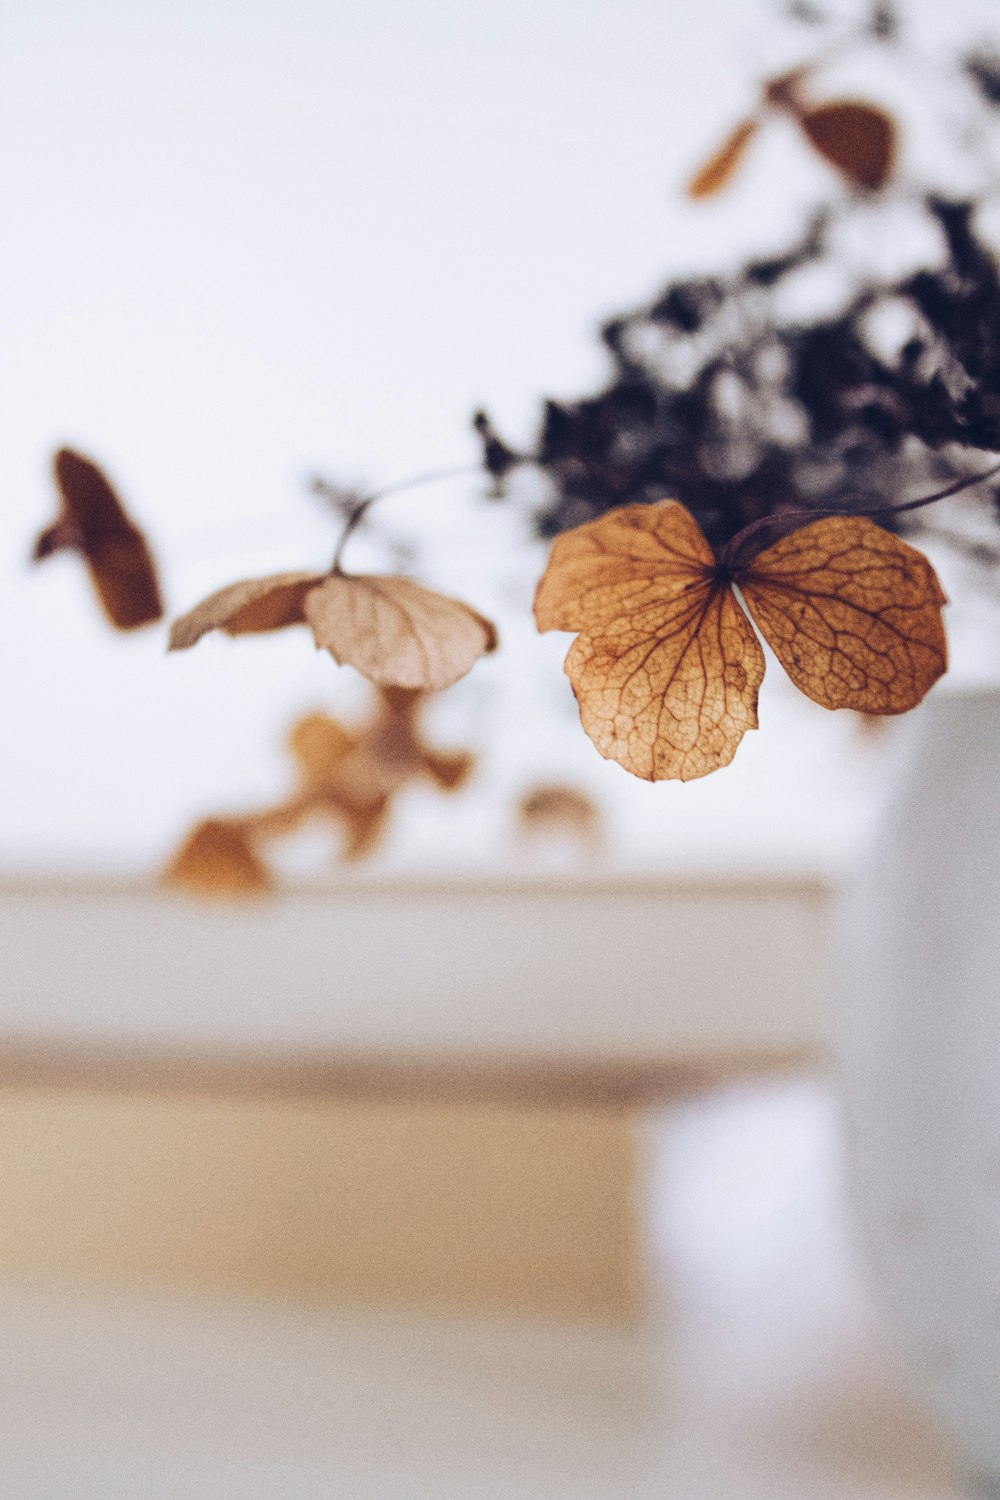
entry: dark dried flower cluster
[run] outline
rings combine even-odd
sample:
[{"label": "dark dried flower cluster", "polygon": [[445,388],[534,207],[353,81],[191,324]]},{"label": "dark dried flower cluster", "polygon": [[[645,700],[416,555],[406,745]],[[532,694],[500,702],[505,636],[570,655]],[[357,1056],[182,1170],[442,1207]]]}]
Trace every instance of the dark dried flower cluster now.
[{"label": "dark dried flower cluster", "polygon": [[[813,317],[784,314],[789,284],[799,274],[828,267],[850,278],[839,248],[858,197],[848,192],[815,216],[798,243],[771,257],[751,259],[730,276],[702,275],[672,281],[655,300],[605,322],[600,332],[613,364],[605,387],[579,400],[547,400],[534,446],[515,456],[482,412],[475,415],[486,467],[501,490],[516,459],[537,466],[550,482],[534,517],[539,535],[549,538],[625,504],[675,498],[691,511],[716,549],[751,522],[788,510],[839,510],[864,514],[975,472],[1000,446],[1000,276],[996,256],[977,225],[977,199],[949,200],[931,193],[905,203],[935,226],[941,249],[933,264],[893,279],[855,273],[837,311]],[[1000,57],[980,51],[965,57],[961,71],[985,111],[1000,109]],[[895,19],[889,6],[874,7],[868,38],[897,46]],[[1000,489],[983,485],[977,493],[997,514]],[[920,527],[920,515],[905,520],[907,530]],[[898,190],[886,203],[904,203]]]},{"label": "dark dried flower cluster", "polygon": [[[861,513],[975,469],[979,453],[1000,450],[1000,277],[994,255],[974,231],[975,203],[926,199],[926,210],[942,230],[947,251],[941,264],[893,282],[863,284],[836,316],[784,323],[773,309],[786,278],[827,255],[833,224],[827,215],[816,218],[801,242],[783,255],[751,261],[731,278],[698,277],[672,282],[654,302],[606,323],[600,332],[614,362],[612,377],[599,393],[574,402],[547,401],[536,446],[521,458],[541,468],[552,482],[551,494],[537,513],[538,532],[547,538],[623,504],[676,497],[695,515],[712,544],[719,547],[748,523],[781,510],[834,508]],[[512,455],[480,414],[487,468],[501,481],[511,466]],[[896,324],[908,327],[907,336],[888,354],[871,334],[879,310],[891,306]]]}]

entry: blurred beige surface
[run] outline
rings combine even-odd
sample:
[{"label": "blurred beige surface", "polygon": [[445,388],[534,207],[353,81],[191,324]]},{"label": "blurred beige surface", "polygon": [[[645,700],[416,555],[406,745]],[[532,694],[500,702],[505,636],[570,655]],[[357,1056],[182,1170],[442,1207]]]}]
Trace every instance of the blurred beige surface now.
[{"label": "blurred beige surface", "polygon": [[650,1169],[647,1230],[655,1282],[653,1302],[642,1315],[620,1318],[437,1315],[308,1299],[277,1301],[42,1290],[8,1278],[0,1296],[0,1494],[26,1500],[334,1500],[618,1500],[953,1500],[959,1494],[942,1447],[911,1405],[870,1303],[846,1227],[837,1112],[827,1084],[802,1077],[715,1089],[664,1110],[646,1122]]},{"label": "blurred beige surface", "polygon": [[643,1189],[632,1115],[620,1106],[407,1097],[156,1091],[140,1088],[0,1087],[0,1277],[62,1278],[118,1288],[229,1290],[276,1295],[311,1293],[567,1312],[623,1312],[638,1303],[644,1282],[638,1213]]},{"label": "blurred beige surface", "polygon": [[370,878],[362,870],[319,886],[294,888],[267,902],[199,902],[135,881],[0,879],[0,1034],[17,1038],[98,1045],[269,1049],[280,1055],[312,1048],[357,1054],[495,1056],[504,1052],[537,1059],[657,1060],[701,1052],[785,1050],[814,1043],[820,1033],[833,890],[829,881],[801,875],[769,879],[757,873],[710,879],[593,875],[534,876],[466,875]]}]

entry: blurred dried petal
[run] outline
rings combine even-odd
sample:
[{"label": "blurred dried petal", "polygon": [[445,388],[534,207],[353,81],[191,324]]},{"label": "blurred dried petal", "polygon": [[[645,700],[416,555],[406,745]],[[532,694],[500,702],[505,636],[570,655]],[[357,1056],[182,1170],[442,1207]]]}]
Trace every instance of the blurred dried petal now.
[{"label": "blurred dried petal", "polygon": [[728,185],[745,157],[746,151],[758,128],[758,120],[753,116],[738,124],[720,148],[696,173],[687,186],[687,196],[693,199],[703,199],[714,195]]},{"label": "blurred dried petal", "polygon": [[351,809],[344,819],[345,840],[341,852],[341,858],[349,863],[366,857],[375,850],[385,831],[391,809],[391,798],[387,796],[365,806]]},{"label": "blurred dried petal", "polygon": [[186,890],[196,895],[214,897],[247,897],[270,893],[274,884],[266,866],[253,849],[245,832],[237,823],[214,819],[208,819],[196,825],[164,872],[162,879],[165,885]]},{"label": "blurred dried petal", "polygon": [[357,733],[348,730],[336,720],[324,713],[314,712],[304,716],[296,722],[289,734],[288,741],[289,747],[299,766],[302,788],[307,794],[327,790],[336,785],[345,759],[359,746],[360,739]]},{"label": "blurred dried petal", "polygon": [[155,562],[143,532],[133,523],[100,467],[74,450],[63,448],[54,457],[54,474],[63,505],[58,519],[38,536],[32,558],[38,562],[62,549],[77,550],[85,558],[97,594],[108,620],[120,631],[130,631],[159,620],[164,611]]},{"label": "blurred dried petal", "polygon": [[468,779],[475,765],[475,757],[468,752],[441,753],[426,751],[423,758],[426,771],[442,791],[457,791]]},{"label": "blurred dried petal", "polygon": [[427,776],[443,790],[454,790],[466,780],[475,762],[468,752],[437,752],[424,744],[419,731],[419,713],[427,696],[417,690],[381,687],[377,710],[368,724],[349,729],[324,712],[306,713],[291,729],[288,742],[299,769],[298,786],[288,801],[233,821],[252,841],[288,837],[316,817],[334,822],[343,833],[342,860],[365,858],[376,848],[386,828],[396,794],[411,781]]},{"label": "blurred dried petal", "polygon": [[524,794],[518,805],[518,825],[523,834],[567,830],[589,841],[597,840],[600,830],[600,813],[594,801],[578,789],[558,784],[543,784]]}]

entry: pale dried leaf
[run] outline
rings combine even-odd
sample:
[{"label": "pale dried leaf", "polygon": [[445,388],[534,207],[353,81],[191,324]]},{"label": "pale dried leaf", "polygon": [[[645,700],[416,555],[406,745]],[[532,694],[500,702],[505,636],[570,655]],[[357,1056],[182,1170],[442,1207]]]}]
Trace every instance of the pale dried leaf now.
[{"label": "pale dried leaf", "polygon": [[323,580],[325,574],[290,572],[237,582],[212,594],[190,611],[175,621],[170,631],[169,648],[173,650],[190,648],[206,633],[217,629],[231,635],[266,632],[304,621],[304,601],[310,590]]},{"label": "pale dried leaf", "polygon": [[931,564],[921,552],[864,517],[834,516],[799,529],[753,559],[736,580],[755,621],[790,677],[803,692],[827,708],[850,708],[879,715],[903,713],[917,704],[947,668],[947,647],[941,613],[946,598]]},{"label": "pale dried leaf", "polygon": [[749,622],[726,583],[718,582],[713,552],[689,512],[673,501],[653,506],[628,506],[556,538],[548,568],[537,590],[535,609],[539,629],[580,630],[564,664],[580,706],[581,722],[601,754],[643,779],[695,779],[729,763],[745,731],[757,727],[757,692],[764,673],[763,654]]},{"label": "pale dried leaf", "polygon": [[374,851],[384,835],[391,810],[391,798],[387,796],[374,803],[352,809],[345,815],[344,826],[345,837],[340,858],[346,862],[352,862],[366,857]]},{"label": "pale dried leaf", "polygon": [[498,635],[492,623],[460,601],[428,589],[408,578],[391,576],[333,574],[308,592],[304,609],[318,646],[328,649],[338,663],[351,665],[376,684],[436,691],[451,685],[471,669],[478,657],[496,648]]}]

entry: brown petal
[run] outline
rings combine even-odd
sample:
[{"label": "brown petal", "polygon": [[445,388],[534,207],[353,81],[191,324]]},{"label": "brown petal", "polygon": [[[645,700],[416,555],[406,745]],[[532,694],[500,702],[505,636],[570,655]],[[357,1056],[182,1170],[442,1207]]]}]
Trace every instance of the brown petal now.
[{"label": "brown petal", "polygon": [[798,529],[753,559],[736,581],[756,623],[796,686],[826,708],[849,708],[882,715],[902,713],[916,705],[947,668],[947,646],[940,610],[946,599],[932,566],[922,553],[864,517],[833,516]]},{"label": "brown petal", "polygon": [[325,574],[290,572],[235,583],[212,594],[186,614],[177,619],[171,627],[169,650],[188,649],[210,630],[220,629],[230,635],[267,632],[305,621],[304,600],[310,589],[323,580]]},{"label": "brown petal", "polygon": [[850,101],[838,101],[805,111],[798,116],[800,126],[816,149],[845,177],[855,186],[877,190],[884,186],[892,172],[896,153],[896,128],[893,119],[883,111],[867,104]]},{"label": "brown petal", "polygon": [[450,685],[468,672],[480,656],[495,649],[498,635],[492,623],[460,601],[432,591],[405,577],[333,574],[325,578],[305,599],[305,612],[318,646],[329,650],[338,663],[350,665],[377,684],[437,691]]}]

